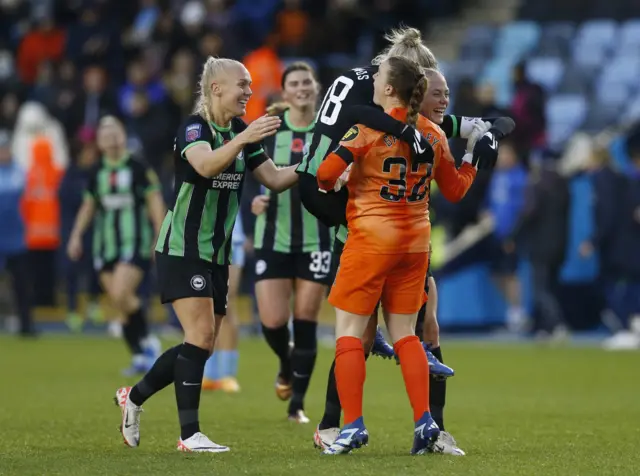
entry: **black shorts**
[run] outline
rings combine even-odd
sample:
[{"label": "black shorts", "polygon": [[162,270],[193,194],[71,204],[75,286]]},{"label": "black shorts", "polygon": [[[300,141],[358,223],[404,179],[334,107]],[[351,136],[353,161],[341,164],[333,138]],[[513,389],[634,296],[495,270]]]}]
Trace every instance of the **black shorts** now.
[{"label": "black shorts", "polygon": [[325,285],[331,284],[333,280],[333,253],[327,250],[323,251],[288,253],[276,252],[271,250],[257,249],[255,252],[255,281],[270,279],[301,279],[314,282]]},{"label": "black shorts", "polygon": [[138,255],[134,255],[133,257],[129,258],[118,257],[112,260],[106,261],[99,257],[93,257],[93,263],[94,269],[98,274],[104,272],[112,272],[118,263],[125,263],[130,264],[139,268],[146,273],[150,267],[150,259],[141,257]]},{"label": "black shorts", "polygon": [[156,264],[158,275],[158,285],[162,304],[170,303],[179,299],[194,297],[202,297],[214,299],[214,311],[216,315],[226,315],[228,294],[229,276],[229,265],[219,265],[200,260],[196,260],[156,253]]},{"label": "black shorts", "polygon": [[321,222],[330,228],[341,224],[346,226],[346,212],[348,197],[348,191],[345,186],[338,192],[330,192],[326,193],[320,192],[316,177],[307,173],[299,173],[299,184],[298,189],[303,206]]}]

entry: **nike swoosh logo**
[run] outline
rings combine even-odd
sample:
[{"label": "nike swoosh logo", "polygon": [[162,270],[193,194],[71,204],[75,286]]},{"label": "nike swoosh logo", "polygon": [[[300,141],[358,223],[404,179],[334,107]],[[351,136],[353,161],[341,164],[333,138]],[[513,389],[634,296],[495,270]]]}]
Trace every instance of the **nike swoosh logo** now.
[{"label": "nike swoosh logo", "polygon": [[182,382],[183,386],[199,386],[202,384],[200,383],[191,383],[184,381]]},{"label": "nike swoosh logo", "polygon": [[315,279],[323,279],[327,277],[327,275],[315,274],[314,275],[313,274],[314,278]]},{"label": "nike swoosh logo", "polygon": [[294,371],[293,374],[294,377],[297,378],[307,378],[310,376],[307,374],[300,374]]}]

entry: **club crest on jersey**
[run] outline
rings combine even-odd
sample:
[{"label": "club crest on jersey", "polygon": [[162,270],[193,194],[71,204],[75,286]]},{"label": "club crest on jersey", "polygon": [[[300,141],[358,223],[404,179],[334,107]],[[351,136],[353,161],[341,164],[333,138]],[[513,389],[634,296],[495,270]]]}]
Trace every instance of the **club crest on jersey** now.
[{"label": "club crest on jersey", "polygon": [[[236,157],[236,159],[241,161],[244,160],[244,149],[242,149]],[[224,139],[223,141],[223,145],[225,145],[231,141],[228,139]]]},{"label": "club crest on jersey", "polygon": [[200,138],[202,129],[202,125],[198,123],[194,123],[186,127],[185,134],[185,138],[187,142],[192,142]]},{"label": "club crest on jersey", "polygon": [[352,126],[345,134],[342,139],[342,141],[349,141],[353,140],[358,136],[359,132],[359,130],[357,126]]}]

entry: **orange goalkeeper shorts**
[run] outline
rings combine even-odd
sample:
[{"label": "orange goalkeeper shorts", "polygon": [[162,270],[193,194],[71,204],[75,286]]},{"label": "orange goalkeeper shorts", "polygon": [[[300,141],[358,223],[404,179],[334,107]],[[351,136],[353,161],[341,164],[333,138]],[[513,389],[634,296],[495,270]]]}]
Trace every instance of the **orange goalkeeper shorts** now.
[{"label": "orange goalkeeper shorts", "polygon": [[336,308],[358,315],[370,316],[380,300],[385,312],[397,314],[412,314],[418,312],[427,299],[424,286],[428,265],[428,253],[376,254],[365,253],[346,247],[341,255],[339,268],[329,296],[329,302]]}]

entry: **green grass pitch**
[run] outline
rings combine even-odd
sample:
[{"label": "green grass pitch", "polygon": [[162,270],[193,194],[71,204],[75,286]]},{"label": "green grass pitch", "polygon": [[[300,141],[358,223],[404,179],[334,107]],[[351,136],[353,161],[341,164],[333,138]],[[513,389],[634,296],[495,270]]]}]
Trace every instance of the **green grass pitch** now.
[{"label": "green grass pitch", "polygon": [[412,440],[412,415],[399,370],[393,362],[370,359],[365,392],[365,418],[370,434],[370,445],[346,457],[322,457],[312,444],[312,432],[322,411],[326,377],[333,351],[321,348],[307,403],[307,412],[314,423],[302,426],[286,421],[286,404],[276,399],[272,386],[277,363],[263,342],[249,339],[242,341],[240,368],[241,394],[204,393],[201,401],[202,430],[215,441],[232,447],[230,453],[214,455],[189,455],[175,451],[179,431],[172,386],[146,403],[142,419],[142,440],[139,449],[124,448],[118,429],[120,415],[112,400],[116,387],[131,382],[119,376],[120,369],[128,363],[123,343],[105,338],[52,336],[29,342],[0,337],[0,380],[2,387],[0,410],[0,475],[169,475],[174,474],[251,475],[326,475],[331,474],[418,475],[632,475],[640,473],[640,353],[606,353],[594,348],[557,348],[472,342],[455,342],[443,345],[446,361],[456,369],[458,375],[450,380],[446,413],[447,428],[469,456],[456,458],[438,455],[409,457]]}]

